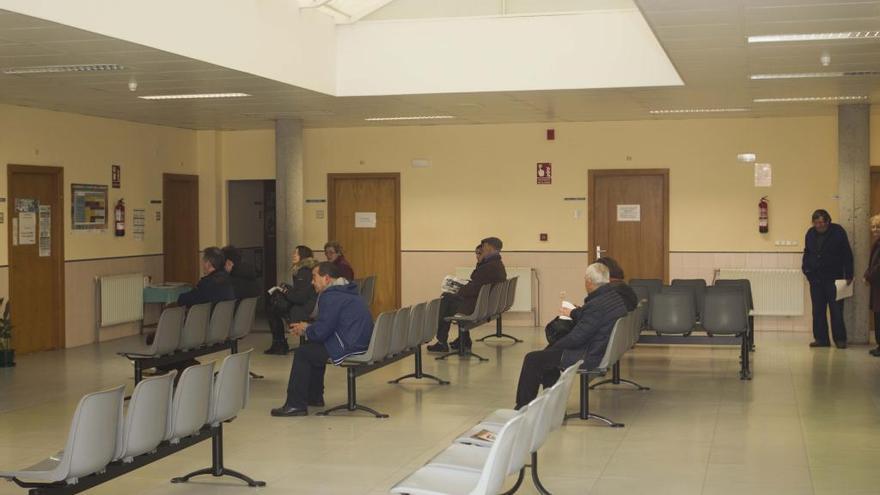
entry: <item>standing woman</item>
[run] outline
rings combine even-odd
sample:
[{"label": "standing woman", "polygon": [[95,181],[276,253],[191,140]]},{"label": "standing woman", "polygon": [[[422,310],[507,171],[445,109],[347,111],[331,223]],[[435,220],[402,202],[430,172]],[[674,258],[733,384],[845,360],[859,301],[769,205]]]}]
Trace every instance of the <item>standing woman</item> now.
[{"label": "standing woman", "polygon": [[317,298],[317,294],[312,284],[312,268],[319,263],[314,258],[313,252],[309,247],[300,245],[292,253],[292,285],[282,284],[280,289],[288,305],[271,305],[268,309],[268,319],[273,339],[271,347],[264,352],[268,354],[276,354],[283,355],[288,353],[289,347],[286,337],[286,328],[285,319],[289,323],[307,321],[314,310]]},{"label": "standing woman", "polygon": [[875,337],[878,347],[870,351],[870,354],[876,357],[880,357],[880,213],[870,218],[870,226],[872,235],[874,240],[872,246],[868,267],[864,275],[864,279],[870,286],[870,307],[874,314],[874,329]]}]

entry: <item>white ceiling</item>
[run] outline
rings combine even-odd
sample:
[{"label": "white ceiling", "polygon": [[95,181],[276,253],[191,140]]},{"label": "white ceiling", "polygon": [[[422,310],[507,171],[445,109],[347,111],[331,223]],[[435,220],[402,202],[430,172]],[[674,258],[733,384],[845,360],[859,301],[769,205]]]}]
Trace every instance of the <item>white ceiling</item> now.
[{"label": "white ceiling", "polygon": [[[744,37],[751,34],[798,33],[880,29],[880,0],[837,2],[823,0],[635,0],[685,82],[685,87],[671,88],[545,91],[370,97],[332,97],[127,42],[5,11],[0,11],[0,67],[88,63],[115,63],[127,66],[124,72],[31,75],[25,76],[0,75],[0,102],[192,129],[247,129],[272,127],[274,118],[301,118],[308,128],[374,125],[425,125],[421,122],[371,123],[362,119],[373,116],[450,114],[457,118],[430,123],[435,125],[553,121],[625,120],[690,117],[648,115],[649,109],[747,107],[752,111],[721,116],[770,116],[833,115],[834,103],[755,104],[753,98],[801,96],[867,95],[880,102],[880,76],[772,81],[749,81],[750,73],[817,72],[824,70],[880,71],[880,40],[841,41],[748,45]],[[246,92],[254,96],[241,99],[188,101],[147,101],[136,98],[137,94],[215,92]],[[396,2],[374,12],[371,17],[391,16]],[[818,58],[824,50],[832,56],[832,65],[823,69]],[[132,76],[139,82],[138,93],[128,92],[127,85]],[[528,0],[507,0],[509,5]]]}]

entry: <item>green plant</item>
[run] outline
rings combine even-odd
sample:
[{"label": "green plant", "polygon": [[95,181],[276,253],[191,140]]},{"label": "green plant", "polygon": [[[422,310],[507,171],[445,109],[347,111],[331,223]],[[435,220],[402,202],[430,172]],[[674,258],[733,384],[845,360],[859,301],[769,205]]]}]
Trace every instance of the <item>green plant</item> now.
[{"label": "green plant", "polygon": [[2,318],[0,318],[0,351],[10,350],[11,346],[12,331],[13,327],[10,317],[10,305],[8,301],[4,301],[4,298],[0,297],[0,308],[3,308],[2,314]]}]

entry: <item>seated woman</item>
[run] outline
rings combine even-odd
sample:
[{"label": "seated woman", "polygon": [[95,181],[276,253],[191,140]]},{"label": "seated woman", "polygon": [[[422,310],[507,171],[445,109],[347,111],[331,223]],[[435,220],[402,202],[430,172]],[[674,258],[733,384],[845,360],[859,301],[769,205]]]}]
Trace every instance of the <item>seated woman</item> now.
[{"label": "seated woman", "polygon": [[271,305],[268,309],[268,319],[273,339],[271,347],[264,352],[267,354],[273,354],[284,355],[288,353],[289,347],[286,337],[286,330],[289,323],[295,323],[309,320],[316,304],[317,294],[312,284],[312,268],[318,264],[311,249],[301,245],[296,247],[292,254],[292,285],[282,284],[281,289],[284,299],[288,304],[284,306],[275,304]]}]

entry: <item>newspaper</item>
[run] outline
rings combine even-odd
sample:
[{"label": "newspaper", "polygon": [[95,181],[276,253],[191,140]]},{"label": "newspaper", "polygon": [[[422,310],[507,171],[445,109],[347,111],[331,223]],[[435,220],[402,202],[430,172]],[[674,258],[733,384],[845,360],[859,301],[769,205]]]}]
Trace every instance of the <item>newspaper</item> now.
[{"label": "newspaper", "polygon": [[464,286],[469,282],[467,279],[458,278],[450,275],[445,276],[441,285],[441,289],[443,293],[455,294]]}]

